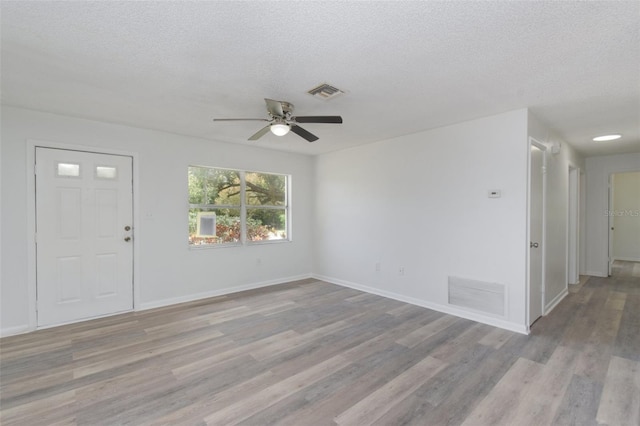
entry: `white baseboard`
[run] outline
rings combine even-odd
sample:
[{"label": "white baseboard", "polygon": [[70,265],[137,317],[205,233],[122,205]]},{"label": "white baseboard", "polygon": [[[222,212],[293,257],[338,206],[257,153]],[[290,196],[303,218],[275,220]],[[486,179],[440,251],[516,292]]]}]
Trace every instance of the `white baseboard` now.
[{"label": "white baseboard", "polygon": [[[141,311],[223,295],[270,286],[288,283],[294,281],[310,278],[318,279],[323,281],[392,299],[463,318],[523,334],[528,334],[528,328],[522,325],[449,306],[435,303],[391,292],[360,284],[325,276],[314,274],[304,274],[299,275],[236,286],[172,298],[142,303],[134,310]],[[28,325],[0,328],[0,337],[24,333],[32,331]]]},{"label": "white baseboard", "polygon": [[294,281],[311,278],[312,274],[304,274],[302,275],[294,276],[253,283],[237,286],[223,288],[210,291],[154,301],[142,303],[134,310],[140,311],[162,307],[213,297],[235,293],[243,291],[255,289],[270,286],[287,283]]},{"label": "white baseboard", "polygon": [[615,257],[614,260],[625,261],[636,262],[640,262],[640,258],[628,257]]},{"label": "white baseboard", "polygon": [[597,272],[593,271],[586,271],[584,275],[598,277],[606,278],[608,277],[608,273]]},{"label": "white baseboard", "polygon": [[528,327],[522,325],[472,312],[467,311],[446,305],[439,304],[379,289],[372,287],[339,279],[316,274],[312,274],[312,278],[328,282],[334,284],[354,289],[418,306],[463,318],[508,330],[522,334],[528,334]]},{"label": "white baseboard", "polygon": [[562,292],[555,297],[552,301],[548,303],[545,307],[544,315],[548,315],[568,294],[568,290],[566,287]]},{"label": "white baseboard", "polygon": [[[218,289],[211,291],[188,295],[167,299],[143,303],[136,307],[135,311],[141,311],[156,308],[213,297],[254,289],[275,285],[288,283],[294,281],[311,278],[311,274],[305,274],[294,276],[247,284],[243,285]],[[0,329],[0,337],[20,334],[35,331],[26,324],[21,326],[9,327]],[[50,327],[41,327],[40,329]],[[57,324],[57,326],[65,324]],[[96,318],[90,318],[89,320]]]},{"label": "white baseboard", "polygon": [[27,332],[32,331],[29,326],[28,323],[27,325],[23,325],[11,327],[8,327],[0,329],[0,337],[4,337],[13,335],[22,334]]}]

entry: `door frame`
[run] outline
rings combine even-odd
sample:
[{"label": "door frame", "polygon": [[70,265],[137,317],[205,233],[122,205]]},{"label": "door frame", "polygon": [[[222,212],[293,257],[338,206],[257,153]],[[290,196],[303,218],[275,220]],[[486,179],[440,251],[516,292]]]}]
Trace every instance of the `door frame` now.
[{"label": "door frame", "polygon": [[[97,146],[80,145],[54,142],[42,140],[28,139],[26,143],[26,178],[28,191],[27,202],[27,279],[29,312],[28,313],[28,331],[49,327],[37,327],[37,280],[36,235],[36,192],[35,169],[35,158],[36,148],[59,149],[92,153],[125,156],[131,157],[133,166],[132,177],[132,185],[133,189],[132,202],[133,227],[134,231],[139,229],[139,197],[138,152],[119,150]],[[137,263],[140,258],[140,247],[134,232],[133,245],[133,311],[137,310],[140,305],[139,272],[139,268]]]},{"label": "door frame", "polygon": [[567,276],[566,280],[568,284],[579,284],[580,258],[580,207],[581,201],[580,199],[581,169],[570,162],[568,168],[568,193],[569,197],[568,202],[567,237],[567,268],[566,270]]},{"label": "door frame", "polygon": [[530,272],[531,268],[530,261],[531,253],[530,255],[531,248],[529,245],[531,239],[531,147],[534,146],[542,151],[543,166],[542,175],[542,230],[541,251],[541,267],[542,271],[541,276],[541,308],[542,316],[546,315],[544,299],[545,298],[546,250],[546,205],[547,183],[546,166],[547,168],[547,157],[546,153],[548,146],[532,137],[529,137],[527,147],[527,194],[526,247],[526,289],[525,293],[526,297],[526,322],[527,332],[529,332],[531,324],[530,317],[530,305],[531,307],[530,292],[531,285],[530,278]]}]

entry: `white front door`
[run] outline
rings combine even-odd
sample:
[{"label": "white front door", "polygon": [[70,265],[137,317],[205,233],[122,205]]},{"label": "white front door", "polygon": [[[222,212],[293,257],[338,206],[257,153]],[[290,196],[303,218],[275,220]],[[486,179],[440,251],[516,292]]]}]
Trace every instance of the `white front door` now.
[{"label": "white front door", "polygon": [[56,325],[133,309],[132,157],[37,147],[36,152],[36,220],[37,274],[37,326]]},{"label": "white front door", "polygon": [[540,149],[532,144],[530,150],[530,225],[529,260],[529,325],[533,324],[542,314],[543,298],[543,293],[542,289],[543,281],[543,262],[542,255],[543,251],[541,246],[543,233],[543,168],[544,164],[543,160],[544,152]]}]

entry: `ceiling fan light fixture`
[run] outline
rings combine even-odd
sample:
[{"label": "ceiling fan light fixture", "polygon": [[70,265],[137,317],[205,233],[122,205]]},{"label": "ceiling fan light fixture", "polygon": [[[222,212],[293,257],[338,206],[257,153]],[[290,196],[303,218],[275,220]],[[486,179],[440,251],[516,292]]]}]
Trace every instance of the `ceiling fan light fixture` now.
[{"label": "ceiling fan light fixture", "polygon": [[287,134],[290,130],[290,126],[286,124],[280,123],[275,123],[270,126],[271,131],[274,135],[279,136],[283,136]]}]

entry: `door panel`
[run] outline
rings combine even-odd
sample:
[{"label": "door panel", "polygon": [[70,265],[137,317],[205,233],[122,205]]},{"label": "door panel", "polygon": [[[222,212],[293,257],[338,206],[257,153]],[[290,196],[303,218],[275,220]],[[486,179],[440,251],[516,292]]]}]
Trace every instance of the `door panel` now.
[{"label": "door panel", "polygon": [[58,238],[65,240],[73,240],[78,241],[81,237],[81,218],[82,214],[81,191],[79,188],[55,188],[57,205],[56,203],[56,208],[61,214],[57,215],[58,233]]},{"label": "door panel", "polygon": [[132,161],[131,157],[45,148],[36,148],[36,201],[38,326],[48,326],[126,311],[133,309],[133,244],[123,238],[132,236],[132,231],[125,231],[125,226],[132,226]]},{"label": "door panel", "polygon": [[529,325],[533,324],[542,314],[543,299],[542,284],[543,276],[542,247],[543,225],[543,161],[544,152],[535,146],[531,145],[530,168],[530,222],[529,273]]},{"label": "door panel", "polygon": [[110,254],[102,254],[96,256],[96,290],[95,297],[97,298],[117,295],[118,286],[117,285],[117,256],[112,253]]},{"label": "door panel", "polygon": [[118,191],[113,189],[98,189],[96,192],[96,230],[98,238],[103,239],[115,238],[117,233],[117,210],[118,206],[117,203]]},{"label": "door panel", "polygon": [[81,282],[82,268],[80,256],[57,257],[57,274],[55,284],[56,290],[56,298],[55,302],[58,304],[74,302],[77,302],[81,300]]}]

